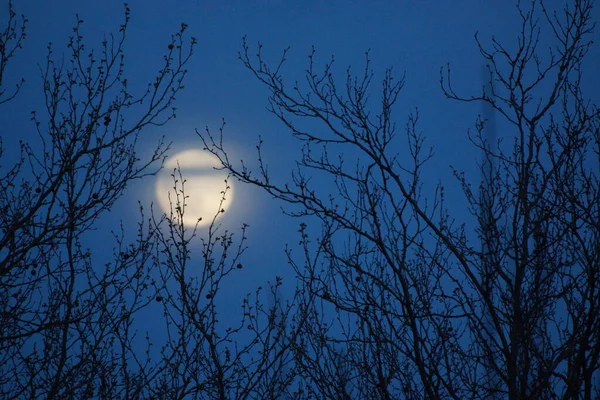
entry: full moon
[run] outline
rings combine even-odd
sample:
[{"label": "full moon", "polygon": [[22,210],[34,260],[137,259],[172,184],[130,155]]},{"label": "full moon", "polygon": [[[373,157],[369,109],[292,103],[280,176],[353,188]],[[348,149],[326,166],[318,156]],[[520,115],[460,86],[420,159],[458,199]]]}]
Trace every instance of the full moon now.
[{"label": "full moon", "polygon": [[[186,195],[183,221],[185,226],[202,226],[209,225],[215,216],[222,216],[221,210],[227,210],[231,204],[233,191],[231,182],[225,183],[227,171],[213,169],[221,165],[216,157],[209,153],[193,149],[180,152],[169,158],[161,172],[157,177],[155,188],[156,198],[163,212],[170,216],[172,211],[175,221],[180,222],[177,206],[177,197],[183,203],[182,188],[182,179],[184,180],[183,187],[185,197]],[[177,170],[178,165],[181,171],[181,178]]]}]

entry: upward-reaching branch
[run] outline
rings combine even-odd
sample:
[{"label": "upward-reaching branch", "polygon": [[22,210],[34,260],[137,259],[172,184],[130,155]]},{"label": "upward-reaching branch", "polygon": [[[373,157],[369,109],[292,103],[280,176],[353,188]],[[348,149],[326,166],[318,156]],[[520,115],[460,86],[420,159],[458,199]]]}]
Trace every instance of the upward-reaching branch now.
[{"label": "upward-reaching branch", "polygon": [[[598,109],[583,99],[580,76],[594,26],[591,16],[592,0],[580,0],[567,4],[563,14],[552,14],[543,2],[532,1],[530,9],[518,4],[521,28],[515,50],[492,38],[491,48],[476,36],[478,48],[488,67],[490,84],[479,94],[463,98],[456,93],[448,68],[441,78],[443,92],[452,100],[483,102],[505,122],[500,145],[485,135],[490,122],[479,120],[472,143],[485,154],[479,171],[485,179],[481,196],[474,195],[468,175],[455,171],[473,216],[462,221],[447,208],[441,186],[431,200],[423,199],[420,170],[431,156],[417,127],[418,114],[409,117],[403,137],[394,130],[393,106],[401,92],[403,80],[396,81],[388,70],[384,75],[380,109],[374,109],[370,84],[373,78],[368,57],[363,73],[337,80],[330,60],[320,72],[315,67],[315,50],[310,52],[304,84],[287,82],[283,76],[287,51],[273,69],[265,62],[261,45],[255,57],[244,40],[240,60],[270,91],[270,110],[302,144],[302,154],[289,182],[279,183],[268,169],[260,138],[256,163],[258,171],[253,171],[247,161],[239,166],[230,162],[221,135],[199,133],[204,144],[238,180],[260,187],[287,205],[290,216],[302,218],[300,231],[303,262],[296,261],[290,249],[290,259],[307,297],[300,312],[311,322],[298,338],[297,362],[301,379],[314,397],[466,399],[511,398],[592,398],[596,390],[592,379],[598,369],[600,342],[593,330],[599,325],[599,225],[589,217],[599,215],[600,184],[597,169],[590,168],[591,150],[599,148]],[[539,45],[547,37],[557,45],[545,55]],[[311,233],[310,224],[321,226],[320,234]],[[465,225],[476,223],[471,236]]]}]

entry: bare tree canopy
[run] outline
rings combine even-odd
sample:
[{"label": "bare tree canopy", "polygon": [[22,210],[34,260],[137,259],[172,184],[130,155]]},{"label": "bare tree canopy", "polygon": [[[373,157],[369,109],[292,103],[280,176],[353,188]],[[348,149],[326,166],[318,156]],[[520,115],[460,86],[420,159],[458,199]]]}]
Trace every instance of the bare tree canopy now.
[{"label": "bare tree canopy", "polygon": [[[130,87],[126,73],[125,52],[131,9],[125,4],[123,22],[95,48],[84,41],[84,22],[79,16],[63,56],[49,44],[45,64],[41,69],[46,113],[32,113],[33,126],[38,135],[37,143],[20,142],[21,157],[10,169],[2,162],[0,199],[0,397],[8,399],[185,399],[273,398],[287,390],[293,371],[282,332],[287,309],[278,300],[279,279],[246,296],[239,308],[240,319],[233,327],[220,324],[215,300],[223,294],[222,283],[243,268],[240,257],[245,250],[246,224],[237,233],[221,230],[214,219],[203,238],[182,223],[187,206],[186,181],[179,167],[172,170],[171,212],[166,215],[140,207],[140,222],[133,230],[119,226],[106,233],[106,243],[114,243],[113,254],[100,254],[104,250],[90,246],[89,233],[122,195],[130,182],[154,175],[162,167],[171,144],[162,138],[148,159],[140,159],[138,145],[149,126],[163,126],[175,117],[175,102],[188,73],[186,67],[193,54],[197,39],[188,37],[185,23],[165,42],[161,68],[145,87]],[[13,91],[4,89],[11,78],[3,73],[26,39],[27,18],[19,16],[9,1],[9,19],[0,36],[0,105],[18,96],[22,80]],[[140,331],[138,324],[144,314],[153,313],[153,333]],[[270,308],[260,303],[261,291],[271,291],[276,301]],[[223,183],[222,204],[229,192],[228,183]]]},{"label": "bare tree canopy", "polygon": [[[405,119],[404,130],[397,130],[393,111],[405,82],[386,70],[379,92],[373,88],[369,54],[363,72],[355,76],[351,70],[341,79],[333,74],[333,60],[319,69],[314,51],[310,54],[304,82],[288,82],[284,77],[286,51],[277,65],[265,63],[261,45],[256,54],[245,41],[239,59],[270,91],[269,108],[302,146],[302,154],[289,182],[276,182],[268,171],[259,142],[257,170],[230,163],[221,136],[199,132],[204,143],[238,180],[260,187],[286,204],[289,215],[300,218],[301,249],[289,249],[289,260],[298,275],[301,298],[297,312],[309,319],[293,346],[300,384],[306,398],[431,399],[549,398],[588,399],[600,397],[600,193],[599,180],[600,112],[585,96],[581,82],[585,57],[590,47],[595,26],[591,16],[594,1],[578,0],[555,12],[539,1],[518,5],[521,24],[517,47],[475,37],[487,71],[482,93],[465,97],[453,86],[450,66],[441,70],[441,88],[450,100],[486,103],[510,129],[503,129],[496,143],[487,143],[488,119],[479,118],[470,143],[484,155],[480,175],[472,176],[455,171],[473,218],[460,222],[445,202],[443,185],[436,188],[434,197],[425,197],[421,171],[432,156],[418,127],[418,112]],[[310,236],[307,224],[319,227],[321,234]],[[328,181],[329,185],[312,185],[314,176]],[[541,38],[554,44],[549,50],[539,45]]]},{"label": "bare tree canopy", "polygon": [[[302,81],[285,78],[287,49],[275,64],[269,64],[261,44],[255,50],[244,37],[239,60],[269,92],[268,108],[303,150],[286,182],[271,172],[263,147],[269,135],[258,139],[256,159],[233,162],[225,129],[196,131],[206,151],[218,157],[229,176],[223,183],[221,207],[230,194],[232,180],[260,188],[278,201],[289,218],[298,220],[299,240],[285,248],[296,291],[282,297],[283,278],[279,276],[243,297],[236,311],[220,306],[229,281],[245,271],[248,229],[226,230],[217,221],[218,212],[204,232],[184,224],[190,186],[180,168],[173,168],[169,214],[139,206],[139,223],[135,228],[115,227],[106,236],[114,251],[105,255],[88,237],[133,181],[155,175],[162,167],[171,145],[164,137],[146,159],[140,155],[139,142],[149,127],[161,127],[175,117],[176,97],[184,88],[196,44],[184,22],[165,43],[158,73],[140,88],[128,82],[125,56],[131,10],[125,5],[123,22],[95,47],[85,41],[85,22],[78,17],[64,54],[51,44],[41,69],[43,110],[30,114],[36,141],[20,141],[17,162],[8,164],[5,146],[0,142],[0,397],[10,399],[485,399],[600,399],[600,111],[583,83],[584,74],[596,74],[586,62],[595,30],[592,0],[572,0],[556,10],[546,1],[517,2],[521,25],[514,43],[474,36],[485,69],[481,91],[469,96],[456,87],[450,64],[440,70],[440,89],[448,100],[482,105],[484,115],[474,116],[474,130],[467,133],[478,172],[454,170],[455,185],[462,189],[466,216],[447,200],[444,185],[427,183],[422,175],[435,155],[420,127],[420,112],[396,116],[406,77],[395,77],[393,70],[373,71],[369,51],[358,74],[349,67],[344,76],[337,75],[333,57],[321,66],[313,48]],[[19,16],[9,0],[6,24],[0,31],[0,109],[22,94],[23,81],[7,72],[26,42],[27,18]],[[152,314],[155,332],[142,333],[137,325],[144,314]],[[233,325],[222,321],[229,315],[240,316]]]}]

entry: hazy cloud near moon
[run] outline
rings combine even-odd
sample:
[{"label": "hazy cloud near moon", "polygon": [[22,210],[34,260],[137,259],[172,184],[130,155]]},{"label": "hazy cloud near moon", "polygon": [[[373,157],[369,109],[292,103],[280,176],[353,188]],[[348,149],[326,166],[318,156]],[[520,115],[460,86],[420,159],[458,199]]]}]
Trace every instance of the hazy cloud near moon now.
[{"label": "hazy cloud near moon", "polygon": [[[181,200],[181,180],[176,170],[179,164],[184,181],[184,188],[186,199],[183,221],[186,226],[194,226],[199,218],[203,218],[198,225],[203,226],[210,224],[220,209],[228,210],[232,202],[233,189],[231,180],[226,185],[227,172],[213,169],[220,166],[218,159],[209,153],[196,149],[189,149],[176,154],[168,158],[163,169],[157,176],[155,187],[155,195],[162,211],[170,215],[172,206],[174,218],[178,215],[175,209],[177,197],[174,188],[173,173],[178,181],[176,188]],[[221,203],[226,186],[229,186],[223,203]]]}]

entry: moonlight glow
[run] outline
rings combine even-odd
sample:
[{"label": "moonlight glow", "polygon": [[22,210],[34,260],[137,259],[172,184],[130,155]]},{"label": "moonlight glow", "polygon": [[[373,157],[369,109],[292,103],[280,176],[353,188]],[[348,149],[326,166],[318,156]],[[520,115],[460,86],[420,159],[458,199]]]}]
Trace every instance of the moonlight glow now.
[{"label": "moonlight glow", "polygon": [[[174,219],[178,221],[178,213],[176,209],[177,195],[182,202],[182,182],[176,169],[179,165],[183,179],[185,180],[183,188],[186,195],[183,221],[186,226],[194,226],[200,218],[199,226],[207,225],[211,223],[215,215],[220,214],[221,209],[227,210],[232,200],[232,186],[230,182],[226,185],[227,172],[219,170],[213,168],[220,166],[218,159],[210,154],[199,150],[186,150],[169,158],[164,168],[158,176],[155,187],[156,198],[163,212],[170,216],[172,207]],[[174,182],[172,174],[178,180],[175,193]],[[223,202],[221,203],[226,186],[229,186]]]}]

